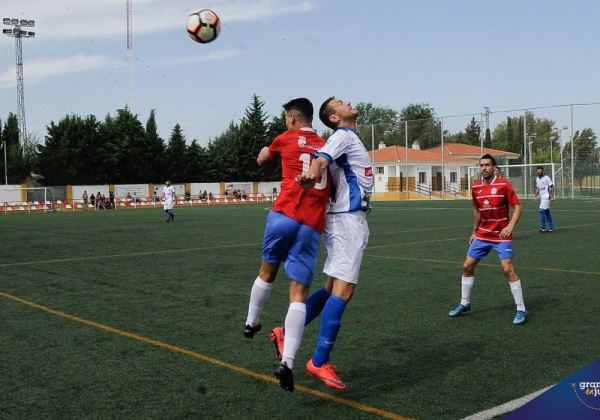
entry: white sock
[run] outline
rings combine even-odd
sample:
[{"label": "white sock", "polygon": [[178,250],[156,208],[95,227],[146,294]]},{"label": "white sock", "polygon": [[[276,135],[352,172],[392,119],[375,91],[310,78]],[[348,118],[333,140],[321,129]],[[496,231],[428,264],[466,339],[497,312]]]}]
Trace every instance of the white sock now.
[{"label": "white sock", "polygon": [[526,311],[524,303],[523,293],[522,292],[521,282],[522,281],[518,280],[514,282],[509,282],[510,286],[517,308],[518,311]]},{"label": "white sock", "polygon": [[283,352],[282,357],[282,362],[285,362],[291,370],[293,367],[295,356],[299,348],[303,334],[306,315],[306,304],[299,302],[291,302],[285,320],[285,335]]},{"label": "white sock", "polygon": [[472,276],[468,277],[462,276],[461,289],[461,302],[459,302],[463,305],[468,305],[470,302],[471,291],[474,283],[474,277]]},{"label": "white sock", "polygon": [[257,277],[252,287],[250,297],[248,313],[246,324],[252,326],[256,326],[258,323],[260,315],[270,295],[273,285],[272,283],[268,283],[264,281],[259,277]]}]

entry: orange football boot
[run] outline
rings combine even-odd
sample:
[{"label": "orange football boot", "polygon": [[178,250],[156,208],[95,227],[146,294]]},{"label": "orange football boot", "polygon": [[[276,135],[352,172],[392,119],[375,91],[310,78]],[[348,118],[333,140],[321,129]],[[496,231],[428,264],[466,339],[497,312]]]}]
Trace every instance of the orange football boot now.
[{"label": "orange football boot", "polygon": [[347,388],[345,384],[341,380],[335,371],[335,366],[329,362],[325,363],[320,367],[316,367],[313,363],[312,357],[306,364],[307,373],[312,376],[317,378],[323,382],[327,386],[334,389],[342,390]]},{"label": "orange football boot", "polygon": [[281,361],[283,352],[284,344],[284,332],[282,327],[274,327],[270,335],[270,341],[274,343],[275,346],[276,356],[280,362]]}]

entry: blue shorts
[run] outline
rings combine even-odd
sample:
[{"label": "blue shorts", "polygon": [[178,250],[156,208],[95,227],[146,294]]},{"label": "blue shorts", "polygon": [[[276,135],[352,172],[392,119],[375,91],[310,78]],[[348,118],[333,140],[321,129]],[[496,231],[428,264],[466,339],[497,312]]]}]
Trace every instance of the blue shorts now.
[{"label": "blue shorts", "polygon": [[263,238],[262,253],[262,259],[272,264],[278,264],[283,261],[287,276],[307,286],[311,285],[319,252],[320,235],[317,231],[278,212],[271,211],[268,216]]},{"label": "blue shorts", "polygon": [[479,260],[488,255],[489,251],[492,249],[494,249],[498,255],[501,261],[511,259],[514,257],[513,250],[512,241],[502,242],[495,242],[485,241],[474,239],[469,248],[467,252],[467,256],[474,258]]}]

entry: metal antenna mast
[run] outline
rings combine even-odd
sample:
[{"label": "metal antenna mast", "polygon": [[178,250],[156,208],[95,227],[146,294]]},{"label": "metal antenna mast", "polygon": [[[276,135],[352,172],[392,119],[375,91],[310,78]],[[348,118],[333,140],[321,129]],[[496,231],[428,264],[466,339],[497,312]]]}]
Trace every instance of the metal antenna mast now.
[{"label": "metal antenna mast", "polygon": [[133,85],[132,87],[133,79],[133,60],[132,37],[132,0],[126,0],[127,14],[127,52],[128,74],[128,108],[130,112],[133,112],[132,108],[133,92]]},{"label": "metal antenna mast", "polygon": [[3,18],[3,24],[13,26],[11,29],[3,29],[3,34],[15,38],[16,60],[17,88],[18,122],[19,120],[19,139],[22,146],[22,151],[25,152],[27,145],[27,137],[25,111],[24,94],[23,69],[22,44],[22,38],[31,38],[35,37],[35,32],[23,30],[22,28],[33,28],[35,24],[34,20],[11,18]]}]

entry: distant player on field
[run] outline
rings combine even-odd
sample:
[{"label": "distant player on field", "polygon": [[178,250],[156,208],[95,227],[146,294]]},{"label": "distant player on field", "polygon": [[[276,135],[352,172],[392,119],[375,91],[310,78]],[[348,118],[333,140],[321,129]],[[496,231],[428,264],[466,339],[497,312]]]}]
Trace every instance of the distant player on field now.
[{"label": "distant player on field", "polygon": [[[517,310],[512,323],[516,325],[525,323],[527,315],[522,292],[521,282],[512,264],[513,254],[512,233],[522,214],[521,203],[508,180],[494,176],[495,158],[488,154],[484,154],[479,161],[480,173],[483,179],[475,181],[472,187],[472,197],[474,209],[474,230],[469,240],[470,246],[467,253],[467,257],[463,265],[461,296],[461,302],[449,312],[449,317],[456,317],[471,309],[470,300],[471,292],[474,282],[474,270],[479,261],[488,254],[491,249],[495,250],[501,261],[502,270],[509,283],[516,305]],[[511,220],[509,217],[509,207],[515,207]]]},{"label": "distant player on field", "polygon": [[326,219],[326,227],[324,236],[328,254],[323,271],[329,276],[323,288],[311,294],[307,307],[307,318],[308,322],[321,313],[320,329],[316,348],[312,357],[307,363],[306,367],[309,374],[318,378],[326,385],[335,389],[345,389],[346,385],[341,380],[329,360],[341,325],[342,316],[348,303],[352,297],[357,283],[364,250],[368,242],[369,232],[366,216],[370,209],[369,202],[374,183],[370,158],[366,149],[355,131],[358,112],[350,103],[330,96],[321,106],[319,114],[320,120],[328,127],[335,131],[328,140],[326,145],[317,153],[307,175],[302,176],[297,179],[300,184],[307,188],[313,185],[320,176],[329,168],[331,172],[333,194]]},{"label": "distant player on field", "polygon": [[555,198],[554,184],[549,176],[544,174],[544,170],[542,166],[537,167],[536,188],[534,195],[535,197],[540,196],[540,204],[538,209],[540,220],[540,232],[553,232],[554,228],[552,217],[550,213],[550,204]]},{"label": "distant player on field", "polygon": [[171,185],[170,181],[166,180],[162,193],[164,201],[163,207],[165,212],[167,216],[166,222],[174,221],[174,215],[172,211],[174,206],[175,192],[175,188]]},{"label": "distant player on field", "polygon": [[279,379],[281,387],[289,391],[294,391],[294,385],[292,372],[295,356],[300,345],[304,329],[306,314],[306,303],[319,251],[320,235],[324,228],[326,207],[329,200],[329,189],[326,171],[312,188],[305,190],[296,183],[295,178],[308,170],[314,155],[326,142],[316,134],[312,127],[313,109],[312,103],[307,98],[296,98],[283,105],[288,130],[275,138],[270,146],[262,149],[257,159],[259,165],[265,165],[277,156],[281,158],[282,173],[281,192],[268,215],[262,244],[262,261],[258,276],[255,280],[251,290],[248,313],[244,331],[244,337],[251,338],[261,329],[259,317],[269,297],[280,264],[283,260],[286,273],[290,280],[290,303],[284,324],[285,332],[285,340],[283,344],[283,329],[279,327],[273,331],[271,339],[276,345],[281,362],[275,371],[275,376]]}]

